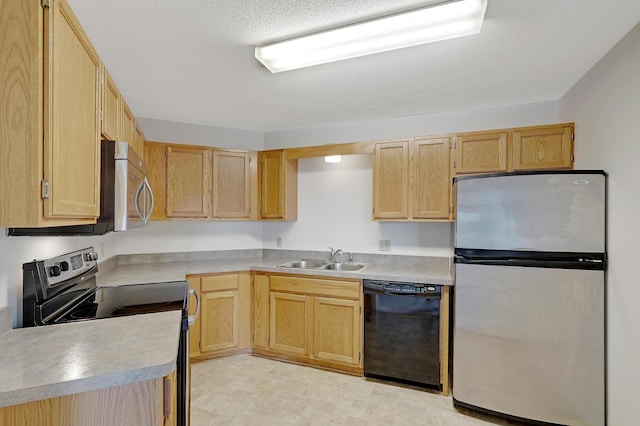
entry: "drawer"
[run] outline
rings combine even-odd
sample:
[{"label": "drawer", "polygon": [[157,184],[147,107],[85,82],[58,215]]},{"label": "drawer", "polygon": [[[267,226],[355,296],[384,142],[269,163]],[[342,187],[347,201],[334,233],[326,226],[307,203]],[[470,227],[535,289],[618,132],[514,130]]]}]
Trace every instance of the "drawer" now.
[{"label": "drawer", "polygon": [[270,280],[270,291],[300,293],[317,296],[337,297],[358,300],[361,294],[361,280],[343,280],[316,278],[310,278],[294,276],[271,275]]},{"label": "drawer", "polygon": [[207,276],[201,278],[201,290],[203,293],[216,291],[238,289],[239,277],[238,273],[231,274],[227,274]]}]

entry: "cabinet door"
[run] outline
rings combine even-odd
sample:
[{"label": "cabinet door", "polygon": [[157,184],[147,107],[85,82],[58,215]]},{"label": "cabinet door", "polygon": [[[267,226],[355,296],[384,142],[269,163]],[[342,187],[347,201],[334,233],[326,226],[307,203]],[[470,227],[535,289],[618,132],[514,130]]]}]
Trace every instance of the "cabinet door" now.
[{"label": "cabinet door", "polygon": [[149,143],[145,143],[144,154],[145,161],[148,168],[148,180],[154,195],[154,207],[149,220],[163,220],[167,219],[166,212],[167,170],[167,147],[165,144]]},{"label": "cabinet door", "polygon": [[210,216],[211,184],[211,150],[205,149],[175,146],[167,146],[167,185],[166,202],[167,218],[206,218]]},{"label": "cabinet door", "polygon": [[133,141],[131,145],[136,153],[144,159],[144,136],[138,124],[134,120],[133,127]]},{"label": "cabinet door", "polygon": [[266,349],[269,344],[269,275],[256,274],[254,277],[253,294],[252,304],[253,306],[253,346]]},{"label": "cabinet door", "polygon": [[496,172],[507,172],[507,156],[508,132],[489,133],[483,132],[470,134],[456,135],[454,140],[455,154],[453,169],[455,174],[481,173]]},{"label": "cabinet door", "polygon": [[450,211],[450,192],[451,188],[450,169],[450,138],[444,137],[442,138],[418,138],[413,141],[411,162],[412,166],[411,188],[412,200],[412,217],[422,219],[448,219]]},{"label": "cabinet door", "polygon": [[213,150],[213,211],[212,216],[218,218],[243,218],[248,219],[250,214],[250,194],[251,190],[250,173],[250,156],[249,152],[243,152],[223,151]]},{"label": "cabinet door", "polygon": [[270,292],[270,337],[269,348],[276,351],[298,355],[309,356],[310,304],[310,297],[305,295]]},{"label": "cabinet door", "polygon": [[374,152],[373,189],[373,219],[408,219],[408,179],[409,157],[408,141],[401,141],[376,144]]},{"label": "cabinet door", "polygon": [[134,125],[135,119],[125,100],[123,98],[122,102],[121,119],[121,140],[128,142],[130,145],[134,140]]},{"label": "cabinet door", "polygon": [[261,218],[268,219],[284,219],[284,214],[285,204],[284,159],[282,151],[269,151],[260,153],[261,170],[260,173],[260,187],[261,193],[260,197],[261,211]]},{"label": "cabinet door", "polygon": [[44,155],[45,181],[49,181],[51,193],[44,203],[45,217],[97,217],[99,213],[99,167],[100,145],[99,101],[100,87],[100,59],[65,0],[53,0],[44,12],[45,26],[45,87],[44,114],[45,118]]},{"label": "cabinet door", "polygon": [[201,352],[207,352],[216,351],[224,349],[230,349],[238,347],[238,310],[239,306],[237,290],[233,290],[210,292],[205,292],[204,289],[201,295],[202,306],[201,343]]},{"label": "cabinet door", "polygon": [[562,168],[570,169],[573,165],[572,158],[572,145],[573,126],[541,126],[540,128],[517,130],[513,132],[513,170],[555,169]]},{"label": "cabinet door", "polygon": [[360,331],[362,327],[360,311],[360,302],[355,300],[349,300],[321,297],[313,297],[314,357],[324,360],[355,365],[360,365],[361,353]]},{"label": "cabinet door", "polygon": [[102,113],[101,127],[102,137],[109,140],[117,140],[120,135],[120,115],[122,98],[118,89],[103,64],[102,69],[102,80],[101,84]]},{"label": "cabinet door", "polygon": [[[194,324],[189,327],[189,356],[192,357],[200,355],[200,350],[201,342],[200,338],[201,330],[201,325],[200,314],[195,320]],[[200,278],[196,277],[188,277],[189,287],[194,289],[199,294],[201,293],[200,288]],[[190,293],[189,298],[189,316],[194,316],[197,304],[196,297]]]}]

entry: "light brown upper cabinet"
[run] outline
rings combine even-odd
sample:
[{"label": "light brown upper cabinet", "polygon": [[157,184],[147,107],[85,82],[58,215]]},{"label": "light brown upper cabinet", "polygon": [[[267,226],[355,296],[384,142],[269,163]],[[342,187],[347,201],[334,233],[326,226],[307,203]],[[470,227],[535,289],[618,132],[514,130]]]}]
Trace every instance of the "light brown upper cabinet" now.
[{"label": "light brown upper cabinet", "polygon": [[286,159],[284,150],[260,151],[259,171],[260,205],[260,219],[275,220],[293,220],[297,219],[297,160],[292,160]]},{"label": "light brown upper cabinet", "polygon": [[251,211],[251,156],[249,152],[245,151],[231,151],[213,150],[213,209],[212,216],[215,218],[226,218],[249,219]]},{"label": "light brown upper cabinet", "polygon": [[377,143],[374,150],[373,191],[373,220],[417,221],[424,220],[449,220],[450,186],[450,136],[442,137],[423,137],[402,141]]},{"label": "light brown upper cabinet", "polygon": [[506,172],[508,166],[507,162],[508,158],[508,131],[493,131],[491,132],[479,132],[459,134],[454,136],[454,154],[452,160],[452,167],[454,175],[497,172]]},{"label": "light brown upper cabinet", "polygon": [[134,137],[135,119],[132,112],[123,98],[121,105],[121,129],[120,140],[125,141],[131,144],[134,142]]},{"label": "light brown upper cabinet", "polygon": [[0,227],[45,226],[94,223],[99,213],[100,59],[65,0],[51,0],[48,7],[43,7],[40,2],[26,1],[5,1],[0,8],[0,26],[3,30],[0,39],[0,104],[5,115],[9,114],[11,119],[5,120],[0,131]]},{"label": "light brown upper cabinet", "polygon": [[410,186],[412,219],[433,219],[448,220],[451,212],[450,203],[451,180],[450,173],[450,153],[451,141],[450,137],[425,137],[412,140],[412,149],[410,161],[411,167]]},{"label": "light brown upper cabinet", "polygon": [[404,141],[377,143],[374,150],[373,195],[373,219],[408,219],[409,140]]},{"label": "light brown upper cabinet", "polygon": [[120,127],[121,125],[120,114],[122,107],[122,97],[117,87],[113,81],[107,70],[103,64],[102,68],[101,95],[102,104],[101,115],[101,130],[103,138],[109,140],[118,140],[121,132]]},{"label": "light brown upper cabinet", "polygon": [[144,135],[137,122],[134,122],[133,135],[133,139],[131,143],[131,146],[137,154],[138,153],[144,160]]},{"label": "light brown upper cabinet", "polygon": [[155,202],[151,220],[160,220],[186,218],[208,220],[257,220],[257,152],[231,150],[185,145],[175,145],[152,142],[144,142],[145,161],[149,169],[148,176],[149,182],[154,192]]},{"label": "light brown upper cabinet", "polygon": [[512,170],[530,170],[551,168],[554,169],[571,169],[573,165],[573,136],[574,132],[572,124],[565,124],[561,125],[539,126],[514,130],[512,138]]},{"label": "light brown upper cabinet", "polygon": [[166,217],[171,218],[206,218],[210,217],[211,191],[211,150],[208,149],[174,145],[168,145],[166,149]]}]

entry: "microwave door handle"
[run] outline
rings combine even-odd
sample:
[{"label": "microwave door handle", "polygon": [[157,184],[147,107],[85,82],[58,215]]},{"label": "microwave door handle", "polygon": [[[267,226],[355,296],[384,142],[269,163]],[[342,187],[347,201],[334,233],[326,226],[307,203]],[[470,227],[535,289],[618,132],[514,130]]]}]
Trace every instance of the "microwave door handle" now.
[{"label": "microwave door handle", "polygon": [[150,201],[149,207],[146,214],[144,218],[145,224],[146,225],[152,213],[154,206],[154,197],[153,192],[150,186],[147,178],[145,177],[144,181],[143,182],[149,195]]},{"label": "microwave door handle", "polygon": [[135,197],[135,203],[134,201],[136,211],[139,217],[144,220],[144,216],[141,210],[140,202],[142,193],[142,191],[144,188],[144,180],[139,186],[137,189]]}]

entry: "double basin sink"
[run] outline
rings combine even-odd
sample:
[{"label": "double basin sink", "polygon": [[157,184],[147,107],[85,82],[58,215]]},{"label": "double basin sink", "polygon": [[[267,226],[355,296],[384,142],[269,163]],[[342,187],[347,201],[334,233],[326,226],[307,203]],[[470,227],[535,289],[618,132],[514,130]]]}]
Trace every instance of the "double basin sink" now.
[{"label": "double basin sink", "polygon": [[338,262],[304,259],[299,259],[278,265],[278,267],[286,268],[314,270],[329,270],[351,272],[359,272],[368,266],[368,264],[351,262]]}]

